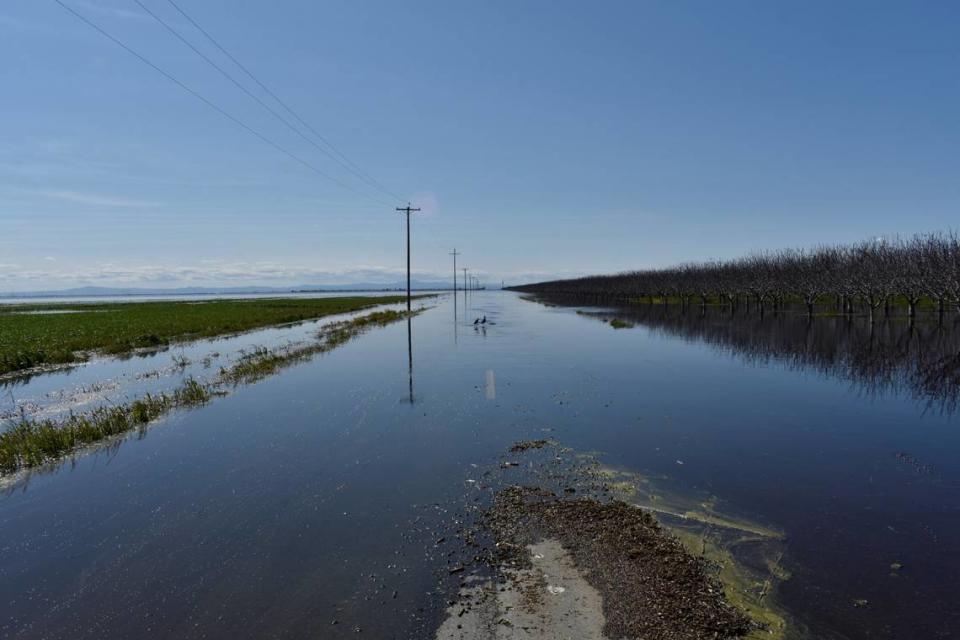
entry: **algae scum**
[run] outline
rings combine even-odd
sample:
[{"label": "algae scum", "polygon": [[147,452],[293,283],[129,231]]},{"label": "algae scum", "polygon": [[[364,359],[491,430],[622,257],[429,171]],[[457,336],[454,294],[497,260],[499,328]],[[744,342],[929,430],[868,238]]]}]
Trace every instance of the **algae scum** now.
[{"label": "algae scum", "polygon": [[750,327],[722,314],[678,315],[676,308],[620,311],[542,305],[503,291],[442,296],[415,317],[373,313],[184,343],[124,359],[98,358],[69,370],[4,382],[0,406],[9,442],[21,437],[0,502],[0,636],[7,638],[476,638],[545,637],[947,638],[959,628],[954,576],[960,573],[960,443],[952,383],[935,375],[949,365],[956,334],[950,325],[866,326],[829,319],[772,318]]},{"label": "algae scum", "polygon": [[646,476],[604,467],[595,454],[578,454],[553,442],[537,440],[515,443],[498,465],[481,473],[483,500],[472,499],[474,518],[455,535],[477,553],[462,566],[460,557],[452,560],[451,572],[461,576],[459,598],[451,604],[437,639],[503,638],[503,628],[518,628],[534,637],[643,638],[653,640],[712,638],[772,638],[803,637],[797,625],[789,625],[773,594],[778,583],[788,577],[779,565],[785,550],[783,533],[719,512],[715,501],[696,504],[693,496],[674,494]]}]

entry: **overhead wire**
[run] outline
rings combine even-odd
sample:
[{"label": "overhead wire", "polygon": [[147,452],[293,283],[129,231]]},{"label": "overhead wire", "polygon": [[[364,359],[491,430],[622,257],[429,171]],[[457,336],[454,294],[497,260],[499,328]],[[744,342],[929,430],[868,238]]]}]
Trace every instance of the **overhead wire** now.
[{"label": "overhead wire", "polygon": [[223,46],[205,29],[173,0],[166,1],[189,22],[208,40],[266,93],[281,106],[289,114],[324,144],[339,158],[338,162],[342,160],[341,165],[372,186],[387,195],[400,201],[405,199],[396,194],[370,175],[337,148],[332,142],[322,135],[284,101]]},{"label": "overhead wire", "polygon": [[153,11],[140,0],[134,0],[135,3],[157,22],[184,44],[208,64],[292,131],[322,153],[358,177],[363,180],[354,170],[303,132],[240,82],[232,75],[213,60],[187,39],[171,25]]},{"label": "overhead wire", "polygon": [[357,190],[352,186],[325,172],[306,160],[295,154],[245,123],[168,72],[139,53],[88,18],[60,0],[52,0],[57,4],[83,22],[154,70],[209,107],[263,142],[320,176],[348,190],[364,197],[371,198],[386,206],[392,205],[371,194]]}]

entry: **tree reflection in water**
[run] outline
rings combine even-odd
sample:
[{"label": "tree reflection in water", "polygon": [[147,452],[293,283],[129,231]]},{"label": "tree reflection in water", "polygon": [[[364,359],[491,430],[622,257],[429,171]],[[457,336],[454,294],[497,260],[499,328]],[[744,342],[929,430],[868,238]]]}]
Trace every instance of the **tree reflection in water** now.
[{"label": "tree reflection in water", "polygon": [[[950,318],[945,321],[935,313],[928,319],[891,318],[872,323],[864,317],[840,316],[807,317],[803,312],[760,315],[756,313],[732,313],[725,309],[704,309],[674,305],[639,305],[605,310],[580,310],[580,314],[619,326],[640,325],[667,335],[703,342],[752,364],[776,363],[798,370],[815,370],[821,374],[849,380],[867,395],[908,394],[928,409],[953,414],[960,404],[960,319]],[[550,303],[563,303],[563,299],[549,298]]]}]

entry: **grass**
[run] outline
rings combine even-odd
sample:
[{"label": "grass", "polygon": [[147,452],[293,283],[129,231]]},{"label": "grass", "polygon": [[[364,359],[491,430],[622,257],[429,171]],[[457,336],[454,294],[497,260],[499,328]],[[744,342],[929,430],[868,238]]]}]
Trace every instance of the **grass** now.
[{"label": "grass", "polygon": [[356,311],[380,304],[402,302],[405,296],[292,299],[217,300],[198,302],[172,301],[129,303],[0,305],[0,375],[44,366],[82,362],[92,353],[123,354],[140,348],[159,347],[179,341],[213,337],[270,326],[314,319],[329,315]]},{"label": "grass", "polygon": [[353,319],[332,323],[317,333],[316,342],[304,346],[271,350],[261,348],[249,353],[228,369],[221,369],[219,376],[212,382],[203,383],[191,378],[171,394],[149,394],[128,404],[101,408],[84,415],[72,414],[63,421],[46,420],[38,421],[24,419],[0,433],[0,475],[38,466],[61,457],[81,447],[145,426],[174,409],[204,405],[216,396],[225,394],[224,386],[254,382],[275,373],[282,368],[304,360],[313,355],[329,351],[372,328],[385,325],[409,317],[406,312],[387,310],[375,312]]},{"label": "grass", "polygon": [[375,326],[383,326],[407,317],[407,313],[391,310],[371,313],[354,319],[333,323],[324,327],[317,335],[317,342],[304,346],[271,350],[259,348],[247,354],[231,367],[221,369],[218,382],[236,384],[253,382],[273,374],[282,368],[303,360],[313,355],[331,350]]},{"label": "grass", "polygon": [[210,389],[191,378],[172,394],[150,394],[127,405],[99,408],[85,415],[71,414],[66,420],[59,422],[49,420],[39,421],[23,420],[0,435],[0,473],[11,473],[23,468],[34,467],[61,456],[75,449],[143,426],[177,407],[197,406],[208,402],[213,395]]}]

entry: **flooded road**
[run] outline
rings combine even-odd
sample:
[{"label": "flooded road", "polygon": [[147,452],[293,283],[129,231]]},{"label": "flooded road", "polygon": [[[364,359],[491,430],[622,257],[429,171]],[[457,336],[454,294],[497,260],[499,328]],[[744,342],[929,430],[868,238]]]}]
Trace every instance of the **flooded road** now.
[{"label": "flooded road", "polygon": [[[951,638],[960,628],[954,577],[960,573],[960,434],[954,408],[958,329],[889,323],[878,329],[826,318],[807,323],[767,318],[762,325],[717,315],[648,308],[627,313],[544,305],[505,291],[442,296],[409,323],[392,324],[198,409],[176,413],[143,433],[10,485],[0,500],[0,634],[5,638],[164,638],[319,637],[430,638],[441,623],[451,593],[448,546],[439,541],[456,521],[476,475],[518,440],[547,436],[579,451],[598,451],[605,464],[646,474],[677,491],[722,504],[727,510],[786,533],[784,565],[791,575],[775,595],[801,628],[820,638]],[[170,367],[170,353],[126,361],[107,360],[6,388],[20,401],[40,404],[57,391],[122,378]],[[314,323],[186,347],[190,367],[245,347],[299,339]],[[156,377],[162,386],[183,372]]]}]

